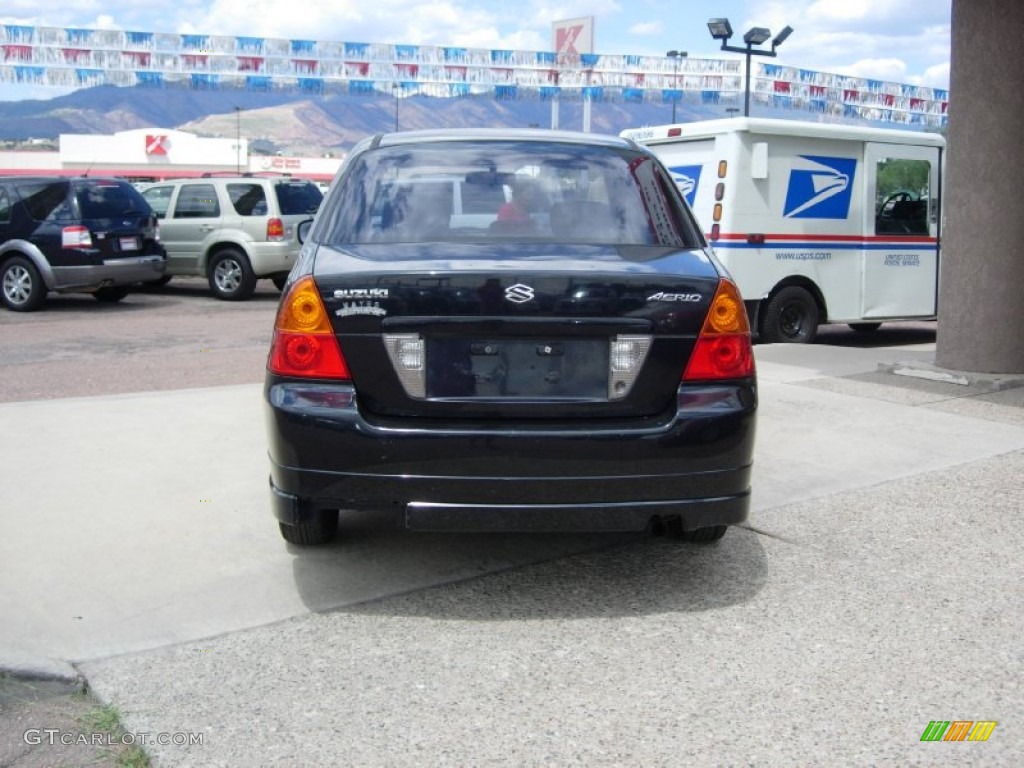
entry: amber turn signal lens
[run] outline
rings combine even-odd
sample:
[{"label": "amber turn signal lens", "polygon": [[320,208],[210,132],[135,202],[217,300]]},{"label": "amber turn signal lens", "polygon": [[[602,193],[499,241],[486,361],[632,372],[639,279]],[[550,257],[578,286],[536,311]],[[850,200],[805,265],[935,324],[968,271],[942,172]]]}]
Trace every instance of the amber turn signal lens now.
[{"label": "amber turn signal lens", "polygon": [[702,334],[749,333],[749,326],[745,308],[736,286],[730,281],[722,279],[712,303]]},{"label": "amber turn signal lens", "polygon": [[281,331],[309,333],[332,333],[328,318],[318,291],[312,277],[306,276],[296,282],[280,306],[275,327]]}]

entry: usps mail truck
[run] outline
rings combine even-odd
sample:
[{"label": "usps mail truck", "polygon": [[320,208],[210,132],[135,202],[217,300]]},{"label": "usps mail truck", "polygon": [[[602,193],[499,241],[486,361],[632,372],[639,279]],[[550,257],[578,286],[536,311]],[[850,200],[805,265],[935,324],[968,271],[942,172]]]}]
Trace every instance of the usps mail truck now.
[{"label": "usps mail truck", "polygon": [[625,130],[621,135],[648,146],[672,172],[676,183],[695,212],[717,256],[732,273],[746,301],[749,316],[762,341],[805,343],[813,341],[820,323],[845,323],[859,331],[874,331],[885,321],[936,318],[939,265],[940,219],[939,210],[945,142],[941,134],[769,119],[732,118],[728,119]]}]

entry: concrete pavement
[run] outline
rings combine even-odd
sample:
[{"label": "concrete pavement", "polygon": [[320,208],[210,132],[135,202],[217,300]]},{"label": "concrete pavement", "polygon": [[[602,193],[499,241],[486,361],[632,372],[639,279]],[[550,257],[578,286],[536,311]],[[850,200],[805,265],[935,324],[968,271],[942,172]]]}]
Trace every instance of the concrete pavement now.
[{"label": "concrete pavement", "polygon": [[[129,731],[204,733],[202,746],[147,746],[159,765],[353,765],[1006,764],[1024,752],[1021,634],[1019,513],[1024,499],[1024,389],[993,393],[878,373],[878,364],[929,358],[931,344],[903,348],[757,347],[761,400],[752,521],[710,548],[634,536],[425,536],[363,526],[324,550],[288,550],[266,508],[264,444],[259,385],[0,405],[5,534],[0,543],[0,649],[78,662],[97,694],[126,710]],[[990,740],[982,744],[921,744],[920,733],[934,720],[999,720]],[[60,479],[38,470],[64,464]]]}]

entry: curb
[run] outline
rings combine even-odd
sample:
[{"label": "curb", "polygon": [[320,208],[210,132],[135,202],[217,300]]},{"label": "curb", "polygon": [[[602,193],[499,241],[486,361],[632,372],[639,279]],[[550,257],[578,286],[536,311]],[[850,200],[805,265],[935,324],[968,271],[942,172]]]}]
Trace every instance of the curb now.
[{"label": "curb", "polygon": [[13,654],[9,652],[1,652],[0,657],[0,673],[16,679],[28,681],[47,681],[75,685],[85,685],[85,678],[69,662],[43,657]]},{"label": "curb", "polygon": [[1015,388],[1024,387],[1024,374],[1001,374],[945,369],[927,361],[919,360],[910,362],[879,363],[877,370],[895,375],[922,379],[963,386],[978,387],[991,393]]}]

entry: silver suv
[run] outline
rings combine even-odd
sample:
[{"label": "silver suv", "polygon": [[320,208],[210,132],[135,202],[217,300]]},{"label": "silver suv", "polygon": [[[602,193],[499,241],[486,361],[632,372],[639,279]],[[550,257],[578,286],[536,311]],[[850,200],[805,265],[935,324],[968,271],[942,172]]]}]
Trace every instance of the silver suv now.
[{"label": "silver suv", "polygon": [[166,275],[160,282],[165,282],[175,275],[201,275],[207,277],[211,290],[216,297],[227,300],[245,300],[253,294],[257,279],[269,278],[281,289],[301,247],[296,235],[297,224],[312,217],[319,207],[323,194],[314,182],[288,177],[241,176],[218,176],[175,180],[146,185],[141,193],[160,220],[161,239],[168,256]]}]

